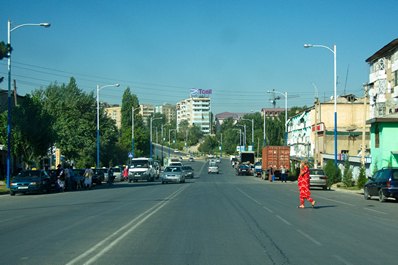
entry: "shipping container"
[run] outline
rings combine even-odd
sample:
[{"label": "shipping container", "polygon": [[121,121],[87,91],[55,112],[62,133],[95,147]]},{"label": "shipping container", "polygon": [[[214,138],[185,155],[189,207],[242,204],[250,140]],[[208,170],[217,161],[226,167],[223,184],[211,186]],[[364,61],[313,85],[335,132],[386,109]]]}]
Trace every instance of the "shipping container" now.
[{"label": "shipping container", "polygon": [[267,146],[262,148],[262,168],[264,172],[272,167],[275,170],[280,170],[281,166],[285,166],[285,169],[290,170],[290,147],[288,146]]}]

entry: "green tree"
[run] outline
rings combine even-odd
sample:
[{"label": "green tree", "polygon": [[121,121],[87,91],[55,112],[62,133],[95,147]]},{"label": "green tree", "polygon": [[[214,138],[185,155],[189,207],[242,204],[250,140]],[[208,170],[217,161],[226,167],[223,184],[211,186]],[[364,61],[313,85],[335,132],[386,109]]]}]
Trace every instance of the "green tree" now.
[{"label": "green tree", "polygon": [[350,166],[350,164],[348,160],[346,160],[344,164],[343,181],[346,187],[351,187],[353,185],[352,170]]},{"label": "green tree", "polygon": [[18,155],[29,166],[38,166],[40,157],[46,157],[50,148],[55,140],[55,133],[52,126],[54,119],[46,111],[38,100],[28,95],[26,95],[13,110],[13,133],[13,153]]},{"label": "green tree", "polygon": [[[5,58],[9,58],[8,53],[12,51],[12,49],[10,45],[9,44],[5,44],[2,40],[0,43],[0,60],[4,59]],[[3,81],[4,77],[0,77],[0,84]]]},{"label": "green tree", "polygon": [[362,166],[361,165],[360,170],[357,182],[357,187],[360,189],[362,189],[367,181],[366,172],[366,170],[364,166]]},{"label": "green tree", "polygon": [[328,182],[327,184],[329,188],[334,184],[341,181],[341,172],[339,168],[335,165],[333,160],[328,160],[324,168],[325,173],[328,178]]},{"label": "green tree", "polygon": [[213,154],[217,153],[217,151],[219,144],[215,136],[207,135],[204,140],[202,144],[200,145],[198,149],[201,153],[208,154]]},{"label": "green tree", "polygon": [[121,134],[119,139],[120,147],[123,151],[122,150],[123,156],[127,159],[124,161],[128,161],[127,153],[132,150],[132,113],[134,109],[134,153],[135,157],[149,155],[149,129],[144,123],[141,115],[138,114],[139,101],[137,96],[131,93],[130,88],[127,88],[124,92],[122,97],[121,116],[122,116],[121,123]]},{"label": "green tree", "polygon": [[[34,91],[33,95],[41,101],[45,109],[54,119],[53,129],[56,131],[55,145],[68,160],[76,162],[78,167],[82,167],[87,163],[91,165],[95,165],[96,159],[96,101],[92,91],[89,95],[79,89],[73,76],[67,85],[50,84],[46,89],[41,89]],[[110,153],[114,152],[112,147],[116,145],[116,139],[115,135],[116,127],[114,122],[105,113],[102,104],[99,110],[100,122],[100,139],[101,165],[107,165],[109,161]]]}]

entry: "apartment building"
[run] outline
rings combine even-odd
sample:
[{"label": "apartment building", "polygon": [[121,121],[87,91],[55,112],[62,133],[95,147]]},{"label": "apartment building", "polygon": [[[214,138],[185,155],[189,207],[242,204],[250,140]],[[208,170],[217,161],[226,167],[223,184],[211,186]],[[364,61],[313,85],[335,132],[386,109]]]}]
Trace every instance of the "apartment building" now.
[{"label": "apartment building", "polygon": [[379,169],[385,167],[398,166],[398,141],[397,137],[398,131],[398,39],[394,39],[389,43],[376,52],[366,60],[370,67],[369,80],[366,86],[369,95],[370,107],[370,118],[367,122],[371,127],[371,138],[370,142],[372,157],[372,170]]},{"label": "apartment building", "polygon": [[382,116],[398,112],[398,39],[395,39],[389,43],[375,53],[366,60],[370,67],[369,81],[368,86],[370,105],[370,118],[382,117]]},{"label": "apartment building", "polygon": [[[334,146],[335,141],[334,132],[334,99],[326,102],[318,102],[304,111],[292,117],[288,121],[288,144],[291,148],[291,156],[298,159],[307,158],[322,165],[328,160],[334,160],[334,155],[335,151]],[[366,121],[369,117],[369,104],[364,97],[358,98],[353,95],[345,95],[337,98],[336,104],[338,116],[337,129],[337,158],[339,164],[344,164],[346,159],[353,163],[361,164],[361,148],[363,143],[365,143],[365,156],[368,164],[370,161],[369,157],[370,145],[369,125],[366,125]]]},{"label": "apartment building", "polygon": [[155,109],[154,105],[150,104],[140,104],[140,110],[139,114],[142,116],[144,124],[147,126],[149,125],[148,122],[149,118],[154,115],[155,111]]},{"label": "apartment building", "polygon": [[113,106],[105,108],[105,112],[107,116],[114,120],[118,129],[121,129],[121,108],[122,107],[114,105],[116,106]]},{"label": "apartment building", "polygon": [[211,111],[210,113],[211,105],[211,99],[208,97],[190,97],[190,98],[182,100],[176,104],[177,118],[177,130],[179,130],[179,125],[182,121],[186,120],[191,127],[194,124],[199,127],[204,134],[209,134],[211,131]]},{"label": "apartment building", "polygon": [[166,119],[165,124],[170,122],[176,120],[176,105],[168,104],[162,104],[164,105],[156,106],[155,108],[155,112],[158,113],[164,114]]}]

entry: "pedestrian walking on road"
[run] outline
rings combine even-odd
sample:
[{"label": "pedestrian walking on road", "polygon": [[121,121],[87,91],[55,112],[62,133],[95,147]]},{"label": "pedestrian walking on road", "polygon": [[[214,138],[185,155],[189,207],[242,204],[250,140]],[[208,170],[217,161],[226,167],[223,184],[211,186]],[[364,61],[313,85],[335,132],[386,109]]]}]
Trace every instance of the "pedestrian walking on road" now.
[{"label": "pedestrian walking on road", "polygon": [[58,186],[60,191],[63,192],[65,189],[65,173],[64,169],[61,164],[58,164],[56,172]]},{"label": "pedestrian walking on road", "polygon": [[87,189],[91,189],[92,185],[92,178],[94,174],[93,170],[88,166],[90,165],[87,165],[84,174],[85,179],[84,180],[84,187]]},{"label": "pedestrian walking on road", "polygon": [[300,203],[299,208],[305,208],[305,200],[309,201],[314,208],[315,204],[315,201],[311,198],[310,185],[310,176],[309,178],[310,173],[307,161],[302,161],[300,165],[300,173],[298,179],[299,197]]},{"label": "pedestrian walking on road", "polygon": [[128,181],[128,174],[129,174],[128,170],[128,166],[126,166],[123,171],[123,175],[124,181]]}]

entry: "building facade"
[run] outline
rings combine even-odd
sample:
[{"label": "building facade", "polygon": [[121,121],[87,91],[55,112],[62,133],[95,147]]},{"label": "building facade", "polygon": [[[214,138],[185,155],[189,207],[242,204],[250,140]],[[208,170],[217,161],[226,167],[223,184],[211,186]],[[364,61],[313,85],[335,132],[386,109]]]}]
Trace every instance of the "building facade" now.
[{"label": "building facade", "polygon": [[111,106],[113,107],[109,107],[105,108],[105,112],[107,116],[114,120],[118,129],[120,130],[121,128],[121,107],[119,106]]},{"label": "building facade", "polygon": [[379,50],[366,60],[370,67],[370,70],[368,86],[370,106],[370,118],[381,117],[390,114],[398,112],[398,39],[395,39]]},{"label": "building facade", "polygon": [[[334,156],[335,150],[334,145],[335,141],[334,132],[334,100],[322,103],[318,102],[306,110],[292,117],[288,121],[288,144],[290,147],[292,158],[301,159],[305,158],[313,161],[314,165],[323,166],[327,160],[334,160]],[[365,125],[369,115],[369,104],[365,97],[361,98],[357,98],[352,95],[338,97],[336,106],[338,115],[337,130],[337,160],[341,167],[347,159],[353,166],[360,167],[362,159],[364,159],[368,168],[370,164],[370,140],[369,125]],[[362,154],[362,145],[365,144],[365,152]]]},{"label": "building facade", "polygon": [[208,97],[190,97],[190,98],[182,100],[176,104],[177,122],[177,130],[179,130],[179,125],[182,121],[186,120],[190,126],[195,125],[199,127],[204,134],[211,134],[211,99]]},{"label": "building facade", "polygon": [[366,60],[370,67],[369,80],[367,86],[370,103],[370,118],[367,122],[371,127],[371,142],[370,140],[372,158],[371,171],[385,167],[397,167],[398,165],[398,75],[398,39],[394,39],[371,56]]},{"label": "building facade", "polygon": [[144,124],[147,126],[149,125],[149,123],[148,121],[150,117],[154,115],[155,111],[155,109],[154,105],[150,104],[140,104],[139,109],[140,107],[140,112],[138,113],[142,116]]},{"label": "building facade", "polygon": [[167,123],[171,123],[171,122],[176,120],[176,105],[168,104],[162,104],[164,105],[156,106],[155,111],[157,113],[159,113],[164,114],[166,119],[165,124]]}]

